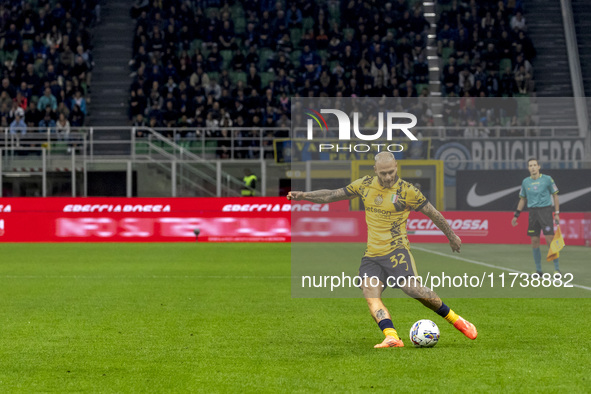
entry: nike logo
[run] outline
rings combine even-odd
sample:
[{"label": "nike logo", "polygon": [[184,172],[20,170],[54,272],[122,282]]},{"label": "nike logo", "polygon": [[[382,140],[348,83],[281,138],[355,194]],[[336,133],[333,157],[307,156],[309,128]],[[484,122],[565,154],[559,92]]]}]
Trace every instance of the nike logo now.
[{"label": "nike logo", "polygon": [[[513,193],[521,188],[521,186],[517,186],[489,194],[485,195],[477,195],[475,191],[477,184],[474,184],[469,191],[467,197],[467,203],[472,207],[480,207]],[[559,203],[564,204],[570,201],[578,198],[586,194],[591,192],[591,187],[563,194],[559,194]]]},{"label": "nike logo", "polygon": [[477,184],[474,184],[468,193],[467,198],[467,202],[469,206],[476,207],[480,207],[513,193],[521,189],[521,186],[518,186],[481,196],[477,195],[475,191]]},{"label": "nike logo", "polygon": [[562,204],[580,197],[581,196],[590,192],[591,192],[591,187],[590,187],[583,189],[563,194],[559,194],[559,203]]}]

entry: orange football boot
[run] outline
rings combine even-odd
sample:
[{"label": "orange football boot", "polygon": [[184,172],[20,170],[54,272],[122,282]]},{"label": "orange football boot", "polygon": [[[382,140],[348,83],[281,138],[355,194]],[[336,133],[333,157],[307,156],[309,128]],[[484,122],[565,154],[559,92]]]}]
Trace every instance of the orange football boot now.
[{"label": "orange football boot", "polygon": [[380,348],[399,347],[404,347],[403,341],[392,336],[386,336],[383,342],[374,346],[374,348]]},{"label": "orange football boot", "polygon": [[476,338],[478,334],[475,326],[471,323],[461,317],[459,317],[459,319],[454,323],[454,327],[460,331],[466,336],[472,340],[476,339]]}]

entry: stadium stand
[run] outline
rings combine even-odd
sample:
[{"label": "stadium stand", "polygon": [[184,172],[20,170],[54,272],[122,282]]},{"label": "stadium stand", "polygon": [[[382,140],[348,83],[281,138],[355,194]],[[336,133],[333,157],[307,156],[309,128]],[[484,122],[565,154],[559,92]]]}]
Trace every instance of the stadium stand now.
[{"label": "stadium stand", "polygon": [[[574,116],[574,105],[565,99],[558,105],[551,105],[549,101],[537,102],[536,97],[565,97],[572,96],[567,58],[565,50],[564,32],[561,19],[560,5],[534,0],[526,1],[492,1],[465,2],[444,0],[438,2],[437,48],[443,64],[441,82],[443,95],[455,97],[503,97],[505,103],[493,111],[473,111],[476,115],[466,122],[475,126],[533,126],[540,124],[556,127],[569,126]],[[447,116],[445,126],[457,126],[458,117]],[[509,108],[516,102],[517,111],[504,111]],[[450,108],[443,111],[449,115]],[[522,132],[514,136],[525,136]]]},{"label": "stadium stand", "polygon": [[511,9],[502,1],[481,1],[468,3],[453,1],[440,1],[440,7],[437,38],[438,50],[444,65],[442,75],[442,94],[447,95],[452,94],[462,97],[498,97],[523,96],[531,94],[535,89],[532,63],[536,55],[536,51],[527,32],[527,26],[521,2],[513,2]]},{"label": "stadium stand", "polygon": [[[562,47],[560,8],[554,5],[536,7],[548,0],[456,1],[376,0],[188,0],[119,2],[115,0],[102,0],[103,22],[97,25],[96,2],[38,0],[29,2],[10,1],[0,4],[2,77],[0,81],[0,123],[4,128],[4,146],[15,156],[69,156],[67,160],[125,160],[137,158],[162,162],[158,171],[172,179],[174,167],[163,162],[229,159],[223,166],[240,165],[230,159],[275,159],[279,163],[289,162],[290,142],[276,140],[305,137],[289,130],[292,123],[303,124],[303,113],[291,114],[290,102],[293,97],[411,97],[417,100],[395,100],[419,117],[415,135],[438,141],[456,138],[566,136],[576,137],[574,101],[542,102],[537,99],[570,84],[567,58],[555,50]],[[438,152],[432,143],[410,153],[413,158],[432,158]],[[493,107],[477,106],[476,97],[499,98]],[[29,158],[30,163],[12,168],[41,168]],[[93,117],[89,119],[91,71]],[[44,128],[46,135],[31,132],[33,126]],[[371,115],[361,127],[375,127]],[[333,138],[338,130],[332,129],[323,135]],[[537,8],[552,12],[546,18]],[[93,57],[99,66],[91,70]],[[63,139],[70,129],[75,132]]]},{"label": "stadium stand", "polygon": [[[565,33],[560,2],[547,2],[543,0],[528,0],[525,5],[527,5],[528,33],[536,45],[537,56],[532,63],[536,70],[536,96],[541,97],[572,97],[573,93]],[[561,128],[568,127],[576,117],[574,100],[561,100],[550,106],[551,100],[546,100],[542,102],[538,110],[541,124]]]},{"label": "stadium stand", "polygon": [[[211,125],[220,129],[214,134],[221,139],[221,127],[242,124],[246,126],[288,127],[290,118],[288,97],[357,96],[415,97],[428,95],[428,68],[424,52],[429,25],[423,15],[421,2],[400,0],[389,3],[354,1],[348,2],[307,0],[290,2],[275,1],[218,2],[214,1],[176,2],[173,7],[165,9],[157,2],[136,3],[131,11],[136,23],[130,71],[133,79],[130,89],[129,118],[134,125],[145,125],[189,128],[180,134],[186,138],[198,138],[201,132],[192,130]],[[239,131],[244,152],[237,157],[250,158],[252,133]],[[275,130],[268,137],[285,137],[285,131]],[[215,156],[223,157],[223,140]]]},{"label": "stadium stand", "polygon": [[591,10],[587,1],[581,0],[573,0],[572,5],[573,17],[574,15],[578,47],[583,78],[584,88],[586,97],[591,97]]},{"label": "stadium stand", "polygon": [[[69,0],[54,2],[40,0],[32,2],[1,2],[0,7],[0,67],[2,71],[2,80],[0,90],[0,126],[11,128],[11,133],[18,128],[22,135],[36,127],[48,127],[52,131],[69,129],[69,126],[81,126],[86,122],[89,104],[87,100],[90,89],[93,65],[91,28],[96,24],[97,1],[81,1]],[[58,122],[60,127],[54,128]]]}]

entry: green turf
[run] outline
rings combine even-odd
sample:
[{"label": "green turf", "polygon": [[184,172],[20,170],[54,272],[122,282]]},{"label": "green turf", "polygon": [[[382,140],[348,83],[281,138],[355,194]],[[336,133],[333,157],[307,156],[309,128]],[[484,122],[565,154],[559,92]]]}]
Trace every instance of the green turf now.
[{"label": "green turf", "polygon": [[[568,246],[561,255],[564,280],[560,282],[553,280],[554,266],[552,262],[544,262],[542,267],[547,276],[546,281],[531,281],[529,275],[535,270],[530,247],[518,245],[501,246],[497,245],[469,244],[463,246],[461,254],[452,254],[448,244],[418,244],[413,246],[413,254],[417,262],[417,271],[427,285],[448,298],[574,298],[591,296],[591,269],[588,263],[589,248]],[[339,281],[345,275],[352,278],[358,274],[359,265],[350,262],[360,260],[367,245],[358,243],[345,243],[329,248],[323,243],[294,243],[291,249],[292,263],[292,297],[357,297],[361,295],[356,287],[348,283],[346,287],[338,286]],[[406,298],[403,292],[384,292],[385,297]],[[327,286],[318,287],[322,278],[326,278],[335,277],[335,281],[327,279]],[[330,283],[337,285],[334,289]]]},{"label": "green turf", "polygon": [[[383,338],[361,299],[292,299],[290,287],[290,246],[278,244],[3,244],[0,268],[0,392],[259,392],[426,391],[495,392],[518,391],[555,392],[591,392],[589,330],[591,303],[589,299],[448,299],[451,307],[475,323],[480,331],[477,341],[469,341],[438,316],[410,299],[390,299],[386,302],[408,347],[397,349],[372,349]],[[406,335],[412,323],[421,318],[431,318],[441,327],[441,342],[433,349],[412,349]],[[507,254],[506,265],[529,262],[525,246],[495,246]],[[418,251],[414,254],[419,264],[442,261],[440,256]],[[466,246],[464,256],[490,262],[490,253],[479,253]],[[588,249],[579,248],[576,255],[584,256]],[[438,251],[439,245],[420,245]],[[343,264],[358,265],[356,258]]]}]

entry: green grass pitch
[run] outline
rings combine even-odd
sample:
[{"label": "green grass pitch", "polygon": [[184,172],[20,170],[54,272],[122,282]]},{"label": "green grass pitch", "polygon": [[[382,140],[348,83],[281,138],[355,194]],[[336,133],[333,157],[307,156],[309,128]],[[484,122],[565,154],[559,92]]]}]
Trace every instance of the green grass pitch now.
[{"label": "green grass pitch", "polygon": [[[0,392],[281,392],[292,391],[315,392],[408,392],[458,391],[463,392],[591,392],[590,322],[591,302],[589,298],[561,299],[444,299],[453,309],[476,324],[480,335],[475,342],[464,337],[445,321],[412,299],[389,299],[385,301],[407,347],[398,349],[372,349],[383,337],[361,298],[326,299],[292,298],[290,286],[290,245],[282,244],[3,244],[0,270]],[[462,256],[493,264],[502,255],[503,265],[529,271],[533,265],[527,246],[464,245]],[[439,344],[431,349],[413,349],[407,336],[412,322],[425,318],[434,320],[442,330]],[[589,248],[567,247],[562,258],[563,271],[568,271],[569,261],[578,262],[577,269],[588,260]],[[416,264],[453,264],[450,258],[415,249]],[[446,245],[416,245],[425,248],[448,253]],[[355,256],[345,263],[356,269],[360,260]]]}]

